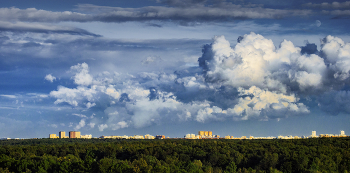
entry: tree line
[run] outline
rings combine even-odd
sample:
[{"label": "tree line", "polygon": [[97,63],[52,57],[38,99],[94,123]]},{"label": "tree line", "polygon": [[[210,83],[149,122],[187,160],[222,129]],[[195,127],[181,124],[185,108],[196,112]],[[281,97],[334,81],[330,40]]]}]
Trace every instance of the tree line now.
[{"label": "tree line", "polygon": [[267,172],[282,172],[286,173],[313,172],[348,172],[350,169],[350,138],[317,138],[313,139],[275,140],[195,140],[175,139],[153,140],[127,140],[105,139],[48,139],[6,140],[0,141],[0,172],[117,172],[191,172],[195,173],[208,172]]}]

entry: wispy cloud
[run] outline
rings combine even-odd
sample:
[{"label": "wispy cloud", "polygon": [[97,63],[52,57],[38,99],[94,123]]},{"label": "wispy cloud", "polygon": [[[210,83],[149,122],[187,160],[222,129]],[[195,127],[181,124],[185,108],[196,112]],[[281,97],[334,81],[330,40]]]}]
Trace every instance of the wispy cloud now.
[{"label": "wispy cloud", "polygon": [[0,95],[2,97],[11,98],[12,99],[16,99],[18,97],[15,95]]}]

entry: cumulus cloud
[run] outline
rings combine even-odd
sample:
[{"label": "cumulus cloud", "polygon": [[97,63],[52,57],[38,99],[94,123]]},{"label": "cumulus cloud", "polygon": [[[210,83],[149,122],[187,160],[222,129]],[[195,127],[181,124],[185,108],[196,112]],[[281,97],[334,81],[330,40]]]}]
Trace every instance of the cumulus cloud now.
[{"label": "cumulus cloud", "polygon": [[108,125],[106,124],[101,124],[98,126],[99,130],[99,131],[103,131],[104,129],[108,128]]},{"label": "cumulus cloud", "polygon": [[94,128],[95,124],[95,123],[90,122],[90,123],[86,125],[90,126],[90,128]]},{"label": "cumulus cloud", "polygon": [[110,127],[112,130],[117,130],[123,128],[127,128],[128,126],[127,122],[123,121],[121,121],[116,124],[111,124]]},{"label": "cumulus cloud", "polygon": [[272,92],[265,90],[253,86],[248,89],[239,88],[240,96],[246,96],[240,98],[238,104],[233,107],[235,108],[227,110],[231,113],[238,116],[242,116],[242,119],[247,119],[251,116],[259,116],[263,110],[283,110],[291,111],[297,113],[309,113],[308,108],[302,103],[297,103],[298,99],[294,95],[290,95],[278,94],[276,92]]},{"label": "cumulus cloud", "polygon": [[78,125],[73,129],[78,130],[85,126],[85,119],[81,119],[81,120]]},{"label": "cumulus cloud", "polygon": [[[326,70],[326,66],[323,59],[315,54],[309,55],[301,54],[301,48],[294,46],[292,42],[285,40],[280,44],[279,48],[276,48],[271,40],[265,38],[259,34],[251,33],[241,37],[238,44],[234,48],[230,48],[230,44],[223,36],[215,37],[213,43],[204,47],[203,52],[203,56],[199,58],[199,63],[205,73],[206,81],[215,84],[220,83],[224,85],[229,85],[235,87],[242,87],[247,88],[251,86],[256,86],[260,88],[265,88],[271,90],[277,90],[283,93],[293,90],[303,90],[312,87],[316,87],[322,84],[323,76]],[[297,88],[288,88],[292,84],[300,86]]]},{"label": "cumulus cloud", "polygon": [[73,77],[74,81],[77,85],[82,85],[87,86],[91,84],[93,80],[92,76],[89,73],[89,68],[87,64],[85,63],[81,63],[83,64],[78,64],[74,66],[71,67],[71,71],[76,72],[75,76]]},{"label": "cumulus cloud", "polygon": [[[166,121],[195,121],[203,123],[211,121],[220,121],[231,119],[236,121],[249,119],[262,120],[277,119],[295,115],[303,115],[311,112],[310,106],[306,99],[312,98],[325,110],[331,110],[321,98],[330,97],[329,93],[333,91],[339,95],[334,103],[341,102],[347,105],[346,100],[347,93],[340,90],[349,84],[348,79],[350,71],[346,65],[350,59],[350,46],[340,38],[329,36],[322,40],[322,45],[319,52],[314,44],[309,43],[304,47],[295,46],[291,41],[283,40],[279,46],[275,46],[272,41],[258,34],[251,33],[240,37],[237,44],[232,47],[223,35],[215,37],[212,43],[204,46],[202,56],[198,58],[198,66],[177,71],[173,74],[143,72],[136,75],[125,74],[110,72],[104,72],[94,76],[89,73],[89,66],[85,62],[71,67],[72,79],[77,86],[76,88],[58,87],[57,91],[51,91],[50,96],[56,99],[55,104],[66,103],[75,107],[97,110],[103,114],[97,113],[93,117],[93,124],[88,124],[92,129],[98,121],[99,130],[115,130],[132,127],[141,128],[155,124],[160,124]],[[79,116],[85,119],[77,127],[84,127],[86,116]],[[347,109],[340,109],[342,113],[348,111]]]},{"label": "cumulus cloud", "polygon": [[96,105],[97,104],[89,102],[87,103],[86,104],[86,108],[88,109]]},{"label": "cumulus cloud", "polygon": [[330,36],[328,36],[322,40],[321,50],[322,52],[325,56],[326,60],[330,63],[330,67],[335,71],[334,77],[343,80],[347,79],[349,77],[350,67],[350,43],[344,43],[344,42],[341,38]]},{"label": "cumulus cloud", "polygon": [[82,103],[82,101],[86,101],[91,102],[95,100],[95,97],[94,97],[97,92],[96,87],[90,88],[88,88],[80,86],[76,88],[73,88],[73,89],[61,86],[59,86],[57,91],[51,91],[50,94],[51,97],[57,98],[58,99],[54,102],[55,104],[64,103],[64,102],[76,107],[78,106],[78,103]]},{"label": "cumulus cloud", "polygon": [[55,79],[56,81],[56,77],[55,77],[50,74],[49,74],[45,76],[45,79],[51,82],[52,83]]}]

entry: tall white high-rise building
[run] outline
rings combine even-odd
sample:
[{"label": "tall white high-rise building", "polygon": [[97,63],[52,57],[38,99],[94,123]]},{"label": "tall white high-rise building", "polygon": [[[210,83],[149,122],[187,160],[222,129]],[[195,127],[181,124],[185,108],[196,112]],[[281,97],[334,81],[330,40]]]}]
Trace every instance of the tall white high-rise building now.
[{"label": "tall white high-rise building", "polygon": [[345,136],[345,132],[342,130],[341,129],[340,134],[341,136]]},{"label": "tall white high-rise building", "polygon": [[316,135],[316,131],[312,131],[312,133],[311,137],[318,137]]}]

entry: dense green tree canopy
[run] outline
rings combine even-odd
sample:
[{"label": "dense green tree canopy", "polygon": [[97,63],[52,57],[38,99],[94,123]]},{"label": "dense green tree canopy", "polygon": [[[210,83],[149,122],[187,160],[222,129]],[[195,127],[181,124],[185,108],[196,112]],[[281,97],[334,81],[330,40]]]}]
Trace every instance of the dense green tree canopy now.
[{"label": "dense green tree canopy", "polygon": [[280,140],[189,140],[177,139],[155,140],[126,140],[104,139],[49,139],[15,140],[4,140],[0,141],[0,172],[124,172],[212,172],[323,172],[345,172],[350,171],[350,138],[318,138],[314,139]]}]

